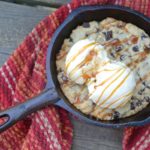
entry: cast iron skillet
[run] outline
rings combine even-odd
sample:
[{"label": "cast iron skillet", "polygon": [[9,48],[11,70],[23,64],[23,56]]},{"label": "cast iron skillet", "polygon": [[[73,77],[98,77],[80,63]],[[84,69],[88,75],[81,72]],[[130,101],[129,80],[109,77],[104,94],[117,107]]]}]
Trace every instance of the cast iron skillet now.
[{"label": "cast iron skillet", "polygon": [[138,126],[143,125],[150,122],[150,105],[135,115],[127,118],[110,121],[99,121],[89,116],[85,115],[75,108],[67,99],[63,93],[60,87],[59,83],[57,79],[57,74],[55,61],[56,59],[56,55],[62,46],[63,40],[69,36],[71,32],[76,26],[88,21],[97,20],[99,21],[107,17],[113,17],[119,19],[123,21],[132,23],[136,25],[144,30],[150,35],[150,19],[143,15],[126,7],[114,6],[106,5],[108,6],[83,6],[73,11],[68,17],[55,32],[51,41],[49,45],[47,56],[46,69],[48,82],[43,92],[39,95],[30,99],[30,100],[8,109],[0,112],[0,118],[7,117],[6,121],[0,125],[0,132],[5,130],[14,124],[28,115],[50,104],[53,104],[61,107],[72,113],[80,119],[88,123],[95,125],[107,127],[114,127],[119,128],[117,127],[134,126]]}]

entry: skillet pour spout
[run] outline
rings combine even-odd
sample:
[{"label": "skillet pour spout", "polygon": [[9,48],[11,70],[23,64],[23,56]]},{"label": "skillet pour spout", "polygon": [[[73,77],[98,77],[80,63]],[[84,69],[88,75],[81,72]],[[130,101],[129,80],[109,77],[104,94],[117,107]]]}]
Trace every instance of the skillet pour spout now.
[{"label": "skillet pour spout", "polygon": [[115,120],[108,121],[98,120],[82,113],[73,106],[66,97],[63,93],[61,89],[57,78],[56,61],[56,55],[60,50],[63,43],[64,39],[68,38],[71,33],[73,29],[85,22],[89,22],[94,20],[99,21],[103,20],[107,17],[113,17],[113,18],[134,24],[142,29],[150,36],[150,19],[140,13],[129,8],[125,7],[110,5],[106,5],[98,6],[83,6],[76,9],[70,14],[67,18],[58,28],[54,34],[49,45],[48,51],[47,53],[46,64],[47,84],[43,92],[37,96],[30,99],[16,106],[10,108],[6,110],[0,112],[0,119],[4,119],[3,123],[0,123],[0,133],[10,127],[18,121],[24,118],[28,115],[50,104],[54,104],[63,108],[70,112],[84,122],[99,126],[118,128],[118,127],[137,126],[146,125],[144,124],[150,123],[150,104],[144,109],[140,112],[135,115],[126,118]]}]

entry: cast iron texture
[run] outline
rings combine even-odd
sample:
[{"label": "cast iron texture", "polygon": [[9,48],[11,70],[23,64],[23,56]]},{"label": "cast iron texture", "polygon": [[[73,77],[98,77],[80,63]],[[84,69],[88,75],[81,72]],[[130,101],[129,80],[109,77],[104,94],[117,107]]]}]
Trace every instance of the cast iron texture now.
[{"label": "cast iron texture", "polygon": [[[56,105],[60,105],[60,107],[64,107],[65,108],[72,113],[76,115],[80,119],[92,124],[100,126],[108,127],[112,127],[119,128],[117,127],[136,126],[140,126],[150,122],[150,105],[137,114],[130,117],[125,118],[112,121],[98,121],[94,118],[92,118],[89,116],[85,115],[77,110],[74,106],[69,103],[67,99],[64,95],[60,87],[56,74],[57,74],[56,67],[55,59],[57,54],[61,48],[62,45],[65,38],[69,37],[69,36],[73,29],[85,22],[88,22],[94,20],[100,21],[106,18],[107,17],[111,17],[127,22],[132,23],[136,25],[145,31],[149,36],[150,34],[150,19],[142,14],[129,8],[125,7],[110,5],[104,5],[102,6],[83,6],[73,11],[57,30],[53,36],[52,40],[51,40],[48,52],[47,61],[47,71],[50,67],[50,72],[48,71],[48,76],[49,78],[51,73],[52,77],[52,81],[53,81],[57,91],[59,95],[63,100],[57,102]],[[49,58],[48,60],[49,56],[50,54],[50,60]]]},{"label": "cast iron texture", "polygon": [[0,124],[0,133],[10,127],[18,121],[24,118],[28,115],[50,104],[54,104],[64,108],[76,116],[81,120],[94,125],[108,127],[114,127],[114,128],[130,126],[140,126],[146,124],[150,122],[150,105],[146,108],[140,112],[133,116],[127,118],[110,121],[105,121],[97,120],[86,115],[82,113],[73,106],[67,99],[63,93],[60,87],[59,83],[57,79],[56,60],[56,55],[59,51],[63,43],[64,39],[68,37],[74,28],[84,22],[95,20],[100,21],[107,17],[111,17],[135,24],[136,25],[144,30],[150,35],[150,19],[139,13],[128,8],[119,6],[112,6],[109,5],[105,6],[83,6],[73,11],[63,23],[59,27],[54,34],[52,39],[50,42],[47,55],[46,69],[47,77],[48,81],[46,87],[43,92],[39,95],[16,106],[10,108],[6,110],[0,112],[0,118],[7,117],[7,119],[4,124]]}]

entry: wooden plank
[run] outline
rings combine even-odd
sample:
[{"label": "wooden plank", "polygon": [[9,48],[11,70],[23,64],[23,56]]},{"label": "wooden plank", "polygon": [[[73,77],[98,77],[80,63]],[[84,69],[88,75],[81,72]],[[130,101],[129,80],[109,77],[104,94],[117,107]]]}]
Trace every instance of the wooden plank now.
[{"label": "wooden plank", "polygon": [[72,0],[30,0],[34,2],[36,1],[37,2],[44,2],[51,5],[51,6],[58,7],[71,1]]},{"label": "wooden plank", "polygon": [[60,6],[69,2],[71,1],[69,0],[0,0],[3,1],[12,2],[18,4],[25,4],[31,6],[35,6],[39,5],[42,6],[55,7],[55,8],[60,7]]},{"label": "wooden plank", "polygon": [[3,52],[10,54],[13,48],[14,50],[18,44],[21,43],[23,37],[25,37],[32,29],[37,23],[50,13],[56,9],[52,8],[46,8],[48,9],[40,8],[28,7],[26,6],[13,4],[11,3],[0,2],[1,3],[0,8],[0,47],[0,51]]},{"label": "wooden plank", "polygon": [[122,129],[118,129],[106,128],[95,126],[83,123],[83,122],[76,121],[72,119],[73,125],[75,126],[74,131],[73,148],[73,150],[121,150],[122,148],[121,149],[122,132],[123,132]]},{"label": "wooden plank", "polygon": [[[10,3],[0,2],[0,67],[8,57],[11,52],[12,54],[12,50],[16,48],[18,45],[24,38],[32,29],[44,16],[49,14],[51,11],[51,9],[49,10],[42,9],[25,6],[17,5]],[[72,149],[75,150],[121,150],[122,130],[120,129],[109,129],[90,125],[76,121],[72,119],[72,122],[74,126],[74,135]]]}]

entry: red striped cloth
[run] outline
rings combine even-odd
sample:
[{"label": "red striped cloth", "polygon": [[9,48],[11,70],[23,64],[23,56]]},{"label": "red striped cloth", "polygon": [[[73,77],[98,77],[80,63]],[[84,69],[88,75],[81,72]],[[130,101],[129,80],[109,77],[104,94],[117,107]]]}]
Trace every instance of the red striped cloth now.
[{"label": "red striped cloth", "polygon": [[[73,0],[72,2],[61,7],[53,13],[40,22],[25,39],[20,45],[14,52],[0,70],[0,111],[14,105],[40,93],[45,86],[46,82],[45,66],[46,58],[46,54],[48,45],[54,32],[57,28],[64,20],[72,10],[82,5],[109,4],[114,4],[128,6],[143,13],[148,16],[150,16],[150,0]],[[0,135],[0,150],[68,150],[71,148],[72,142],[73,131],[71,123],[69,120],[67,112],[59,108],[52,106],[50,106],[33,114],[22,121],[19,122],[15,125]],[[126,150],[142,150],[140,149],[149,150],[150,148],[150,129],[149,125],[144,127],[138,127],[126,128],[124,133],[123,144],[123,149]]]}]

